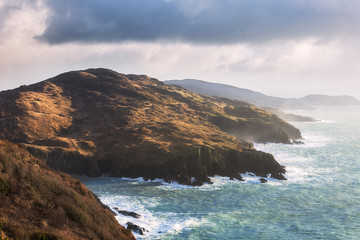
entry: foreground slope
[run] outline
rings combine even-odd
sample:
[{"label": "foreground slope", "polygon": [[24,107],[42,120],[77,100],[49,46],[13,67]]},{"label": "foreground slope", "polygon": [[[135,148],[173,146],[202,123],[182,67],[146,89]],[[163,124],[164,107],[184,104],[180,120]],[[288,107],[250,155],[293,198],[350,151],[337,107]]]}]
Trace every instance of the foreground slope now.
[{"label": "foreground slope", "polygon": [[244,102],[208,97],[203,97],[176,86],[168,86],[157,80],[141,75],[123,75],[107,69],[90,69],[85,71],[69,72],[31,86],[24,86],[17,89],[0,93],[0,136],[23,144],[34,154],[42,158],[53,168],[72,173],[96,176],[103,174],[119,177],[129,177],[164,178],[186,184],[201,184],[214,174],[229,176],[237,176],[239,172],[253,172],[261,177],[270,174],[281,179],[285,169],[277,163],[271,155],[256,151],[251,143],[240,139],[254,140],[261,142],[288,142],[292,139],[301,137],[300,131],[273,115]]},{"label": "foreground slope", "polygon": [[0,140],[0,236],[4,238],[8,237],[12,239],[87,239],[135,239],[130,232],[123,227],[119,225],[110,210],[103,208],[96,198],[83,184],[67,175],[62,173],[58,174],[49,169],[43,162],[30,154],[23,148],[5,141]]}]

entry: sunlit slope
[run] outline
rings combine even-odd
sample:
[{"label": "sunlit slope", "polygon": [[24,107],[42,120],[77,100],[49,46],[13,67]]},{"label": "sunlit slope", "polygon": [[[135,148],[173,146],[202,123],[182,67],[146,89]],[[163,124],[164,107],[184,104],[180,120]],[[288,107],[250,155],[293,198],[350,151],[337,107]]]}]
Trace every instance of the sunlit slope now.
[{"label": "sunlit slope", "polygon": [[130,232],[123,227],[119,225],[110,210],[104,208],[94,195],[82,184],[78,181],[63,173],[56,173],[48,167],[40,160],[31,155],[22,147],[17,146],[9,142],[0,140],[0,236],[12,239],[87,239],[135,239]]},{"label": "sunlit slope", "polygon": [[[69,72],[39,83],[0,93],[0,136],[23,144],[34,154],[45,160],[50,167],[71,173],[84,174],[95,176],[106,174],[119,177],[159,177],[177,180],[186,184],[201,184],[208,180],[207,176],[218,174],[228,176],[250,171],[260,175],[272,174],[276,177],[285,170],[270,155],[256,151],[248,141],[288,143],[292,139],[301,138],[300,131],[270,113],[243,102],[211,97],[204,97],[179,87],[165,85],[159,81],[144,75],[124,75],[105,69],[90,69],[85,71]],[[189,181],[192,176],[196,181]]]}]

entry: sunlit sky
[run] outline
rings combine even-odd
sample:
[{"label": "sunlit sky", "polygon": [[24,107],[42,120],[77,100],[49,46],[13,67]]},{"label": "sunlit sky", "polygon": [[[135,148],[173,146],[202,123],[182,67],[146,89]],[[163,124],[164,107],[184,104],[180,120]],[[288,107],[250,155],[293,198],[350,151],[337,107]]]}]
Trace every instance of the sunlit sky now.
[{"label": "sunlit sky", "polygon": [[360,98],[360,1],[354,0],[179,0],[0,0],[0,91],[41,81],[67,71],[101,67],[109,68],[122,73],[144,74],[163,80],[192,78],[227,84],[262,92],[273,96],[298,97],[313,93],[340,95],[348,94]]}]

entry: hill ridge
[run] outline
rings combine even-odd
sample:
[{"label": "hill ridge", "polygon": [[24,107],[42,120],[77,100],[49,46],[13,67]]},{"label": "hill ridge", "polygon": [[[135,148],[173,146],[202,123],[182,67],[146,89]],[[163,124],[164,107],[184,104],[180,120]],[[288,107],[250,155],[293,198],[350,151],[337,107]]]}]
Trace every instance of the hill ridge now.
[{"label": "hill ridge", "polygon": [[[311,94],[301,98],[284,98],[269,96],[262,93],[247,89],[220,83],[215,83],[194,79],[186,79],[182,80],[168,80],[163,82],[166,84],[181,86],[191,91],[201,94],[220,97],[226,97],[251,103],[259,107],[263,107],[285,109],[302,109],[309,110],[321,104],[326,105],[333,105],[337,106],[348,105],[360,105],[360,100],[348,95],[334,96],[319,94]],[[317,97],[321,99],[313,99]]]},{"label": "hill ridge", "polygon": [[239,101],[198,95],[179,87],[166,85],[158,80],[144,75],[122,74],[106,69],[87,69],[89,70],[68,72],[35,84],[0,93],[0,136],[22,144],[33,154],[43,159],[52,168],[71,173],[98,176],[105,174],[117,177],[127,177],[164,178],[186,184],[200,185],[209,181],[208,175],[238,176],[242,172],[252,172],[260,176],[271,174],[275,177],[281,178],[285,170],[271,155],[256,151],[249,141],[290,143],[292,139],[302,138],[299,130],[275,116],[252,105]]}]

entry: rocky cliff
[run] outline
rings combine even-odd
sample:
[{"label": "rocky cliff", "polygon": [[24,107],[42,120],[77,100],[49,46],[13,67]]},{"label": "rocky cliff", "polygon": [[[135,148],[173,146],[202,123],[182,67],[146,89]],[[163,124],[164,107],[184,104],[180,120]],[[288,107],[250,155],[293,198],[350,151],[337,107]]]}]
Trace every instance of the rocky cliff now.
[{"label": "rocky cliff", "polygon": [[45,161],[51,168],[71,173],[98,176],[104,174],[119,177],[127,177],[164,178],[186,184],[201,184],[208,181],[208,177],[217,174],[227,176],[238,176],[239,172],[252,172],[260,176],[270,174],[280,179],[285,171],[284,167],[277,163],[271,155],[256,151],[248,140],[263,142],[278,142],[289,143],[290,139],[301,138],[299,130],[275,116],[250,104],[232,100],[201,96],[179,87],[166,85],[159,81],[143,75],[123,75],[107,69],[90,69],[85,71],[69,72],[36,84],[0,93],[0,137],[21,143],[32,153]]},{"label": "rocky cliff", "polygon": [[10,238],[11,239],[50,239],[48,240],[67,239],[135,239],[130,231],[119,225],[110,210],[104,208],[94,195],[82,184],[78,181],[63,173],[56,173],[48,167],[40,160],[31,155],[23,148],[5,141],[0,140],[0,239]]}]

